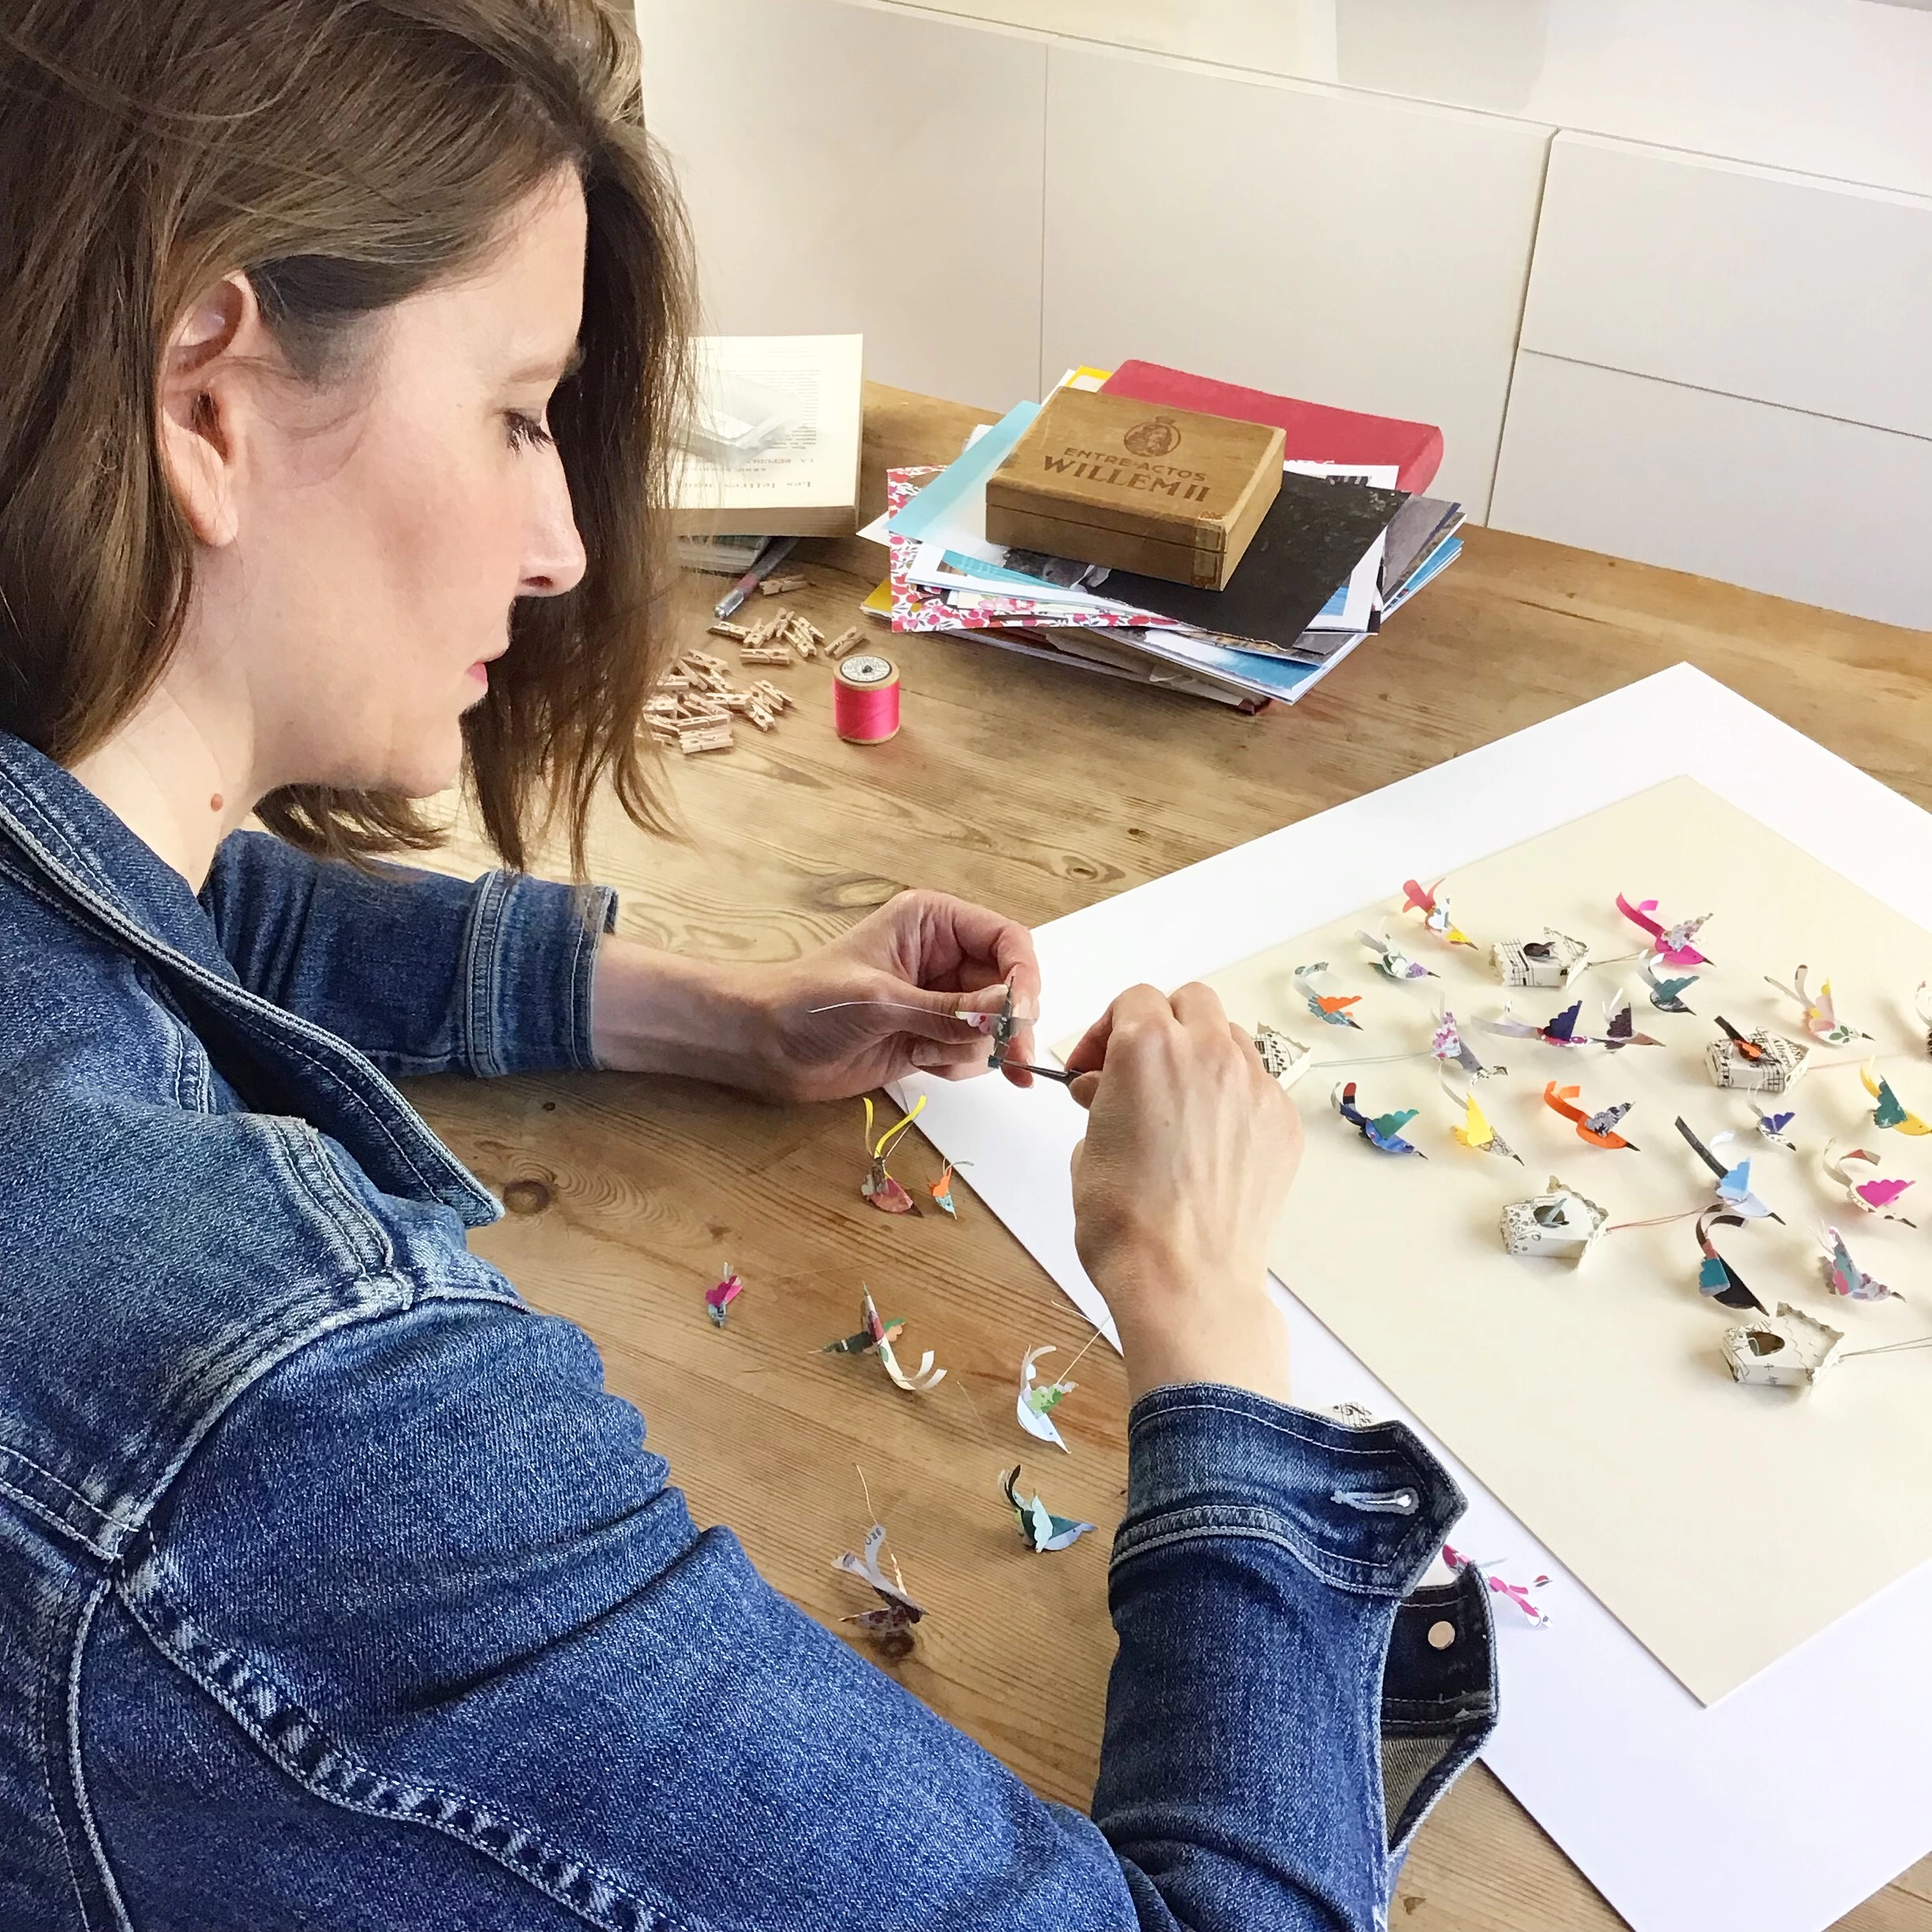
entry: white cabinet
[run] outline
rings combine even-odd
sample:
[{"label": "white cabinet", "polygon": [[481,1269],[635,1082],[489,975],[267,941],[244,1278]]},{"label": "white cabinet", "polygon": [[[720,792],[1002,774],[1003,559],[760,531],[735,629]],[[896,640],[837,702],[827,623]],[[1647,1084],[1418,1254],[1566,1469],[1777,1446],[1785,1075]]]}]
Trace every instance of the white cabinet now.
[{"label": "white cabinet", "polygon": [[954,23],[823,0],[639,0],[647,121],[675,159],[698,242],[706,328],[716,333],[864,333],[869,376],[895,385],[998,407],[1034,392],[1039,366],[1041,178],[1046,50],[1041,42]]},{"label": "white cabinet", "polygon": [[1479,521],[1486,512],[1532,242],[1549,130],[1510,121],[1055,43],[1048,77],[1043,372],[1139,357],[1327,403],[1427,421],[1443,428],[1446,452],[1437,493],[1457,496]]},{"label": "white cabinet", "polygon": [[1528,350],[1923,437],[1932,437],[1932,199],[1564,133],[1553,142],[1521,344]]},{"label": "white cabinet", "polygon": [[1932,495],[1932,370],[1925,319],[1932,313],[1932,200],[1566,133],[1554,141],[1491,520],[1500,527],[1706,575],[1844,611],[1917,627],[1932,627],[1932,543],[1923,533]]},{"label": "white cabinet", "polygon": [[1932,441],[1526,351],[1519,356],[1491,519],[1499,527],[1742,584],[1831,609],[1909,626],[1932,628],[1932,543],[1925,534],[1932,506]]}]

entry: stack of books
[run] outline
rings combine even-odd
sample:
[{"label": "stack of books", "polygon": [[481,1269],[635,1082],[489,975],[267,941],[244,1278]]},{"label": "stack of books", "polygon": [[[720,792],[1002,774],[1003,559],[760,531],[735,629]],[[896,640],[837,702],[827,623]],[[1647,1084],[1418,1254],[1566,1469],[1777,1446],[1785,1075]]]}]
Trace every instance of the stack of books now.
[{"label": "stack of books", "polygon": [[889,575],[865,606],[896,630],[950,632],[1104,674],[1168,688],[1252,711],[1272,701],[1295,703],[1460,554],[1461,505],[1423,494],[1441,460],[1442,435],[1432,427],[1303,403],[1137,362],[1112,371],[1070,370],[1061,385],[1160,407],[1280,427],[1286,439],[1280,492],[1221,589],[1210,589],[996,544],[987,535],[987,488],[1039,415],[1041,405],[1025,402],[976,433],[949,467],[889,472],[887,512],[862,533],[888,546]]}]

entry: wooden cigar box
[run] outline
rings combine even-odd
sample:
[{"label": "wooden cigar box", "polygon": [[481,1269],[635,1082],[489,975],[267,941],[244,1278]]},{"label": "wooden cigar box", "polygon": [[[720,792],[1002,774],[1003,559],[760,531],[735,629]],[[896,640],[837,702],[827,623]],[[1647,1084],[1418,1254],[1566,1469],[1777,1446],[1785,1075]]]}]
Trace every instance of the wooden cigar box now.
[{"label": "wooden cigar box", "polygon": [[1285,437],[1279,428],[1150,405],[1098,392],[1063,388],[1055,392],[987,486],[985,525],[989,541],[1215,590],[1225,587],[1280,489]]}]

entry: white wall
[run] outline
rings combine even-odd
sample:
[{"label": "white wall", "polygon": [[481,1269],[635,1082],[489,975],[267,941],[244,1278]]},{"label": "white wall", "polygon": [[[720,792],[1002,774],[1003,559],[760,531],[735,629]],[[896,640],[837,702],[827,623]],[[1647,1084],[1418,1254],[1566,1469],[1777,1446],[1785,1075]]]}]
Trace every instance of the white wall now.
[{"label": "white wall", "polygon": [[995,410],[1042,391],[1065,366],[1140,356],[1333,403],[1438,422],[1447,445],[1441,485],[1481,520],[1921,627],[1932,627],[1932,546],[1919,537],[1916,506],[1932,501],[1932,15],[1829,0],[1706,0],[1687,12],[1669,0],[1457,0],[1453,32],[1429,0],[640,0],[648,115],[677,159],[697,230],[708,327],[730,332],[864,332],[873,376]]},{"label": "white wall", "polygon": [[1136,356],[1322,403],[1425,421],[1443,429],[1446,454],[1435,490],[1461,499],[1478,521],[1486,514],[1529,268],[1549,130],[1492,118],[1192,68],[1108,49],[1054,45],[1049,68],[1043,376],[1080,362],[1107,366]]},{"label": "white wall", "polygon": [[1000,407],[1034,392],[1037,381],[1041,285],[1041,184],[1047,48],[1037,40],[825,0],[639,0],[647,120],[675,159],[696,231],[707,328],[726,334],[864,332],[868,374],[887,383]]}]

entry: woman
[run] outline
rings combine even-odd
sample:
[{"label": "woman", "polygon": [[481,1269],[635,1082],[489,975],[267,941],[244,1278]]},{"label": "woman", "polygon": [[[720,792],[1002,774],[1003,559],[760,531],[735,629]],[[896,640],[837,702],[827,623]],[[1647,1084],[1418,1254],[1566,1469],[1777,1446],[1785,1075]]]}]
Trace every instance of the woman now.
[{"label": "woman", "polygon": [[[8,0],[0,4],[0,1924],[24,1928],[1096,1926],[1379,1926],[1394,1860],[1492,1721],[1487,1620],[1474,1577],[1405,1597],[1461,1506],[1454,1484],[1407,1430],[1294,1409],[1263,1252],[1299,1150],[1294,1114],[1205,989],[1124,993],[1079,1049],[1090,1127],[1073,1176],[1080,1254],[1118,1317],[1132,1394],[1130,1499],[1110,1582],[1120,1646],[1092,1818],[1047,1803],[760,1582],[728,1531],[698,1532],[580,1332],[533,1312],[463,1239],[503,1210],[437,1142],[386,1077],[434,1070],[677,1069],[797,1097],[850,1095],[917,1066],[962,1073],[985,1045],[953,1013],[1037,992],[1025,932],[939,895],[907,894],[795,966],[723,970],[617,939],[613,893],[523,876],[527,835],[555,801],[582,877],[585,813],[606,779],[639,823],[655,822],[635,728],[662,650],[649,528],[678,387],[685,243],[638,115],[630,29],[599,0]],[[435,841],[416,805],[463,775],[507,868],[468,885],[373,859]]]}]

